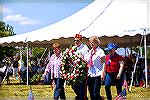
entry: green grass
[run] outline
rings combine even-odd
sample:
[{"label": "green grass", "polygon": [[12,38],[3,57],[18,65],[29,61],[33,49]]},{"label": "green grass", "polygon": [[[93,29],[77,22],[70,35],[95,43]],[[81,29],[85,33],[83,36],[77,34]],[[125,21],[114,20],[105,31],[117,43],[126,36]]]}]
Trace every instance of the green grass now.
[{"label": "green grass", "polygon": [[[26,100],[28,97],[29,92],[30,88],[30,86],[24,85],[6,85],[6,84],[5,82],[2,86],[1,84],[0,91],[0,100],[7,100],[5,99],[12,100],[16,100],[16,97],[19,100],[25,99]],[[49,99],[49,100],[53,98],[53,94],[54,90],[51,85],[31,85],[33,94],[35,99],[37,100],[39,99],[43,100],[44,99]],[[140,100],[146,99],[147,100],[149,99],[150,100],[150,88],[134,87],[133,85],[131,92],[127,92],[127,100],[131,100],[135,99]],[[71,86],[66,85],[65,90],[66,96],[68,100],[74,100],[73,97],[75,97],[75,94],[72,89]],[[113,97],[117,96],[116,95],[116,88],[113,86],[112,85],[111,90]],[[105,97],[106,99],[106,96],[104,86],[102,86],[101,89],[101,95]],[[88,92],[88,96],[89,98],[89,94]],[[13,98],[15,99],[12,99]]]},{"label": "green grass", "polygon": [[[2,85],[0,91],[0,100],[6,98],[27,98],[28,96],[30,87],[26,85]],[[31,88],[32,86],[32,91],[35,98],[53,98],[53,91],[52,86],[48,85],[32,85]],[[137,87],[133,87],[131,93],[129,92],[127,92],[127,97],[128,99],[137,98],[149,98],[150,100],[150,93],[149,95],[150,88],[145,88]],[[70,86],[66,86],[65,90],[66,96],[67,98],[72,97],[76,96],[75,95],[73,91]],[[105,89],[104,91],[104,86],[102,86],[101,89],[101,95],[105,97],[106,99]],[[113,97],[117,96],[116,95],[116,91],[115,87],[113,87],[111,88]],[[89,94],[88,95],[89,97]]]}]

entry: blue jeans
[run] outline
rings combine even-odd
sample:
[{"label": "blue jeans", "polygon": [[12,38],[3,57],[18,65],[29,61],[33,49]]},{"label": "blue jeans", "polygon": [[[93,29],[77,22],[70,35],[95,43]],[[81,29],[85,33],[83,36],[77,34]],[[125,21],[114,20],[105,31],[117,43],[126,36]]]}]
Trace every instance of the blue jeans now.
[{"label": "blue jeans", "polygon": [[113,85],[111,84],[115,84],[116,85],[117,93],[118,94],[120,94],[122,91],[122,87],[123,81],[122,83],[122,78],[118,79],[116,79],[118,73],[106,73],[105,82],[105,87],[106,95],[108,100],[112,100],[112,97],[110,87]]},{"label": "blue jeans", "polygon": [[102,99],[100,95],[101,81],[100,76],[96,77],[88,77],[88,87],[90,95],[91,100],[102,100]]},{"label": "blue jeans", "polygon": [[54,92],[54,99],[56,100],[60,99],[58,98],[61,97],[59,98],[65,100],[65,96],[64,87],[64,80],[60,78],[54,78],[55,84],[56,86]]}]

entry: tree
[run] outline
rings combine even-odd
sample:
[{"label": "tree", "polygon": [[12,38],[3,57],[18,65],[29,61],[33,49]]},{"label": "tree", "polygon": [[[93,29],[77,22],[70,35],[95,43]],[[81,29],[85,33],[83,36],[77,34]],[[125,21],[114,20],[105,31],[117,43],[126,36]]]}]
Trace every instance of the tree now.
[{"label": "tree", "polygon": [[[4,37],[11,36],[15,35],[15,33],[12,26],[9,25],[4,22],[0,21],[0,38]],[[15,50],[15,48],[9,47],[4,46],[6,47],[4,47],[0,46],[0,62],[5,56],[9,56],[13,55],[13,53]]]},{"label": "tree", "polygon": [[11,36],[15,35],[13,28],[13,27],[8,24],[4,24],[6,23],[0,21],[0,37],[4,37]]}]

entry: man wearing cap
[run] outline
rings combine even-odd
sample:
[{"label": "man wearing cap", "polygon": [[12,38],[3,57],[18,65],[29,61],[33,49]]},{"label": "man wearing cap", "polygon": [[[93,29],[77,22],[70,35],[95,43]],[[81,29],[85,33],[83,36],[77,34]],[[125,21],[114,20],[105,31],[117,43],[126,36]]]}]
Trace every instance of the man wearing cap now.
[{"label": "man wearing cap", "polygon": [[[75,99],[78,100],[85,100],[86,93],[85,89],[86,91],[86,78],[84,82],[82,81],[80,81],[76,83],[73,85],[72,86],[73,89],[76,95],[77,95]],[[84,57],[84,55],[88,52],[89,48],[88,49],[87,45],[83,44],[81,40],[82,40],[82,35],[78,34],[76,34],[74,38],[74,42],[76,47],[77,47],[77,51],[74,53],[78,54],[78,53],[82,55],[83,59]]]},{"label": "man wearing cap", "polygon": [[89,40],[91,48],[91,49],[87,55],[87,58],[86,59],[88,63],[88,88],[90,95],[90,99],[93,100],[103,100],[103,97],[101,96],[100,95],[101,82],[101,78],[103,67],[105,64],[105,54],[103,50],[99,47],[100,41],[97,36],[92,36]]},{"label": "man wearing cap", "polygon": [[116,49],[118,48],[117,44],[113,43],[109,43],[105,49],[105,50],[109,52],[108,56],[107,54],[105,58],[106,63],[105,64],[105,87],[106,95],[108,100],[112,100],[112,97],[110,88],[112,84],[112,83],[116,85],[117,93],[118,94],[120,94],[122,90],[122,73],[124,66],[123,57],[119,55],[116,53]]}]

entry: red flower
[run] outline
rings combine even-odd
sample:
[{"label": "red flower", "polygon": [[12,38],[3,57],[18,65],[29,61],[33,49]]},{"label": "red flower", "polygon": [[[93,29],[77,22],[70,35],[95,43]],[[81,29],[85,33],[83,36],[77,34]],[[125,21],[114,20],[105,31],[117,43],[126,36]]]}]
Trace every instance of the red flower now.
[{"label": "red flower", "polygon": [[76,73],[79,73],[79,70],[76,70]]},{"label": "red flower", "polygon": [[75,77],[73,74],[71,77],[70,75],[70,79],[74,79]]},{"label": "red flower", "polygon": [[74,63],[74,66],[76,66],[76,63]]},{"label": "red flower", "polygon": [[72,50],[71,53],[72,51],[72,53],[76,51]]},{"label": "red flower", "polygon": [[69,78],[65,78],[66,82],[68,79]]}]

